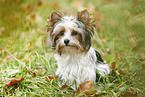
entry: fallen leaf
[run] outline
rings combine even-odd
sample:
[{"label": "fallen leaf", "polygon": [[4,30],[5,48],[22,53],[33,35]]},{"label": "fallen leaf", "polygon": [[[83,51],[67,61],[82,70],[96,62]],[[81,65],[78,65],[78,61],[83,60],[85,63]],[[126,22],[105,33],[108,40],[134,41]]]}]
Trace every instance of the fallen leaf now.
[{"label": "fallen leaf", "polygon": [[115,69],[116,62],[112,62],[111,65],[110,69],[111,67],[111,69]]},{"label": "fallen leaf", "polygon": [[56,75],[48,75],[48,78],[51,79],[58,79],[58,76]]},{"label": "fallen leaf", "polygon": [[10,86],[15,84],[17,83],[11,81],[7,83],[4,85],[4,88],[8,86]]},{"label": "fallen leaf", "polygon": [[127,68],[123,67],[121,68],[117,68],[117,71],[116,72],[121,75],[125,75],[127,74],[123,71]]},{"label": "fallen leaf", "polygon": [[15,85],[19,82],[25,79],[23,78],[18,78],[20,79],[14,78],[13,79],[4,85],[4,88],[8,86],[14,85],[15,83]]},{"label": "fallen leaf", "polygon": [[69,88],[67,89],[69,90],[73,90],[73,89],[69,87],[69,86],[65,84],[66,85],[62,85],[61,89]]},{"label": "fallen leaf", "polygon": [[121,75],[126,75],[126,73],[125,73],[121,70],[120,70],[117,72]]},{"label": "fallen leaf", "polygon": [[20,82],[21,81],[25,79],[23,78],[18,78],[20,79],[14,78],[10,81],[17,83],[15,82]]},{"label": "fallen leaf", "polygon": [[78,89],[75,94],[76,95],[77,95],[83,92],[89,90],[87,89],[92,89],[93,88],[92,81],[86,81],[85,83],[81,84],[80,85]]}]

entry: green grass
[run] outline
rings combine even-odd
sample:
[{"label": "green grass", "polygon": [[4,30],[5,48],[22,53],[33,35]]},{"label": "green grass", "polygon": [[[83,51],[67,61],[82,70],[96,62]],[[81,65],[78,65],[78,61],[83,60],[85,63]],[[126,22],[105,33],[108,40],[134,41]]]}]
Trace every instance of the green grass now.
[{"label": "green grass", "polygon": [[[0,3],[0,96],[25,96],[29,97],[38,96],[46,97],[63,96],[75,96],[75,90],[67,91],[59,87],[59,80],[48,80],[48,75],[50,74],[54,75],[57,68],[57,65],[54,58],[53,59],[54,54],[51,48],[51,44],[45,42],[48,35],[45,33],[47,28],[47,22],[46,20],[52,10],[58,10],[67,14],[75,15],[78,10],[82,10],[82,8],[87,8],[96,20],[97,29],[92,41],[93,42],[92,46],[98,50],[101,54],[106,62],[111,66],[111,62],[116,62],[116,69],[112,70],[113,74],[106,77],[109,78],[103,83],[99,83],[95,85],[94,90],[96,90],[100,97],[117,97],[126,92],[129,91],[133,94],[137,91],[137,94],[141,96],[145,95],[144,81],[145,71],[144,72],[145,64],[145,35],[144,33],[145,29],[144,24],[145,26],[145,6],[144,8],[145,1],[143,0],[96,0],[89,1],[85,0],[64,0],[51,1],[44,0],[44,2],[39,2],[39,0],[31,1],[27,0],[23,1],[19,0],[15,0],[15,2],[11,0],[6,1],[2,0]],[[11,86],[5,87],[3,86],[13,78],[25,78],[24,80],[18,83],[17,87]],[[122,70],[125,75],[118,74],[116,70]]]}]

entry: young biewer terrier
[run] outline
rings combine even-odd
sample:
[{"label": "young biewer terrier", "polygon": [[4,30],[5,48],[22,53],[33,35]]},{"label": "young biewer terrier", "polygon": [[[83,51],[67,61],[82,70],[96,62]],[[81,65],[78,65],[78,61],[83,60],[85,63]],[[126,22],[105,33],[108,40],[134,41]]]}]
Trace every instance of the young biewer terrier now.
[{"label": "young biewer terrier", "polygon": [[56,11],[52,11],[50,15],[48,31],[52,32],[50,34],[50,35],[52,42],[52,47],[54,50],[56,54],[55,53],[55,58],[57,62],[58,67],[56,73],[59,77],[64,82],[69,85],[71,85],[75,83],[78,85],[90,80],[95,84],[98,79],[102,77],[105,77],[106,74],[109,74],[110,71],[108,65],[106,64],[104,64],[103,60],[100,55],[95,49],[91,47],[91,39],[93,35],[95,26],[94,28],[93,22],[87,10],[85,8],[85,10],[78,12],[76,17],[71,17],[73,16],[67,17],[69,16],[65,16],[60,12]]}]

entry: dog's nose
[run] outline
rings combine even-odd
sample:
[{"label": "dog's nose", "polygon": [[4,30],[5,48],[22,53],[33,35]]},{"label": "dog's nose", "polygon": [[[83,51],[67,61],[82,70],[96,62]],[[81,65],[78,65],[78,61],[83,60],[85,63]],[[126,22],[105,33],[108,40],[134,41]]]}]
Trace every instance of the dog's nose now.
[{"label": "dog's nose", "polygon": [[64,42],[67,46],[68,45],[70,41],[69,39],[65,39]]}]

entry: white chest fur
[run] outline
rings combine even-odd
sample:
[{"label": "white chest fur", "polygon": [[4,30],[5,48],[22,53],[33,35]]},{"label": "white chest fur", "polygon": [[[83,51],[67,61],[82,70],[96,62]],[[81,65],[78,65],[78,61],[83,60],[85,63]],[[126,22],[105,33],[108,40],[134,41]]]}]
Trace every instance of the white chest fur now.
[{"label": "white chest fur", "polygon": [[63,80],[69,84],[71,84],[76,81],[78,85],[79,84],[83,83],[89,80],[93,80],[91,81],[95,83],[96,77],[96,68],[97,70],[96,62],[97,58],[96,57],[95,52],[93,48],[89,48],[91,49],[85,54],[75,54],[77,53],[73,54],[61,55],[61,56],[56,54],[55,57],[55,58],[57,62],[58,68],[56,72],[56,76],[57,75]]}]

